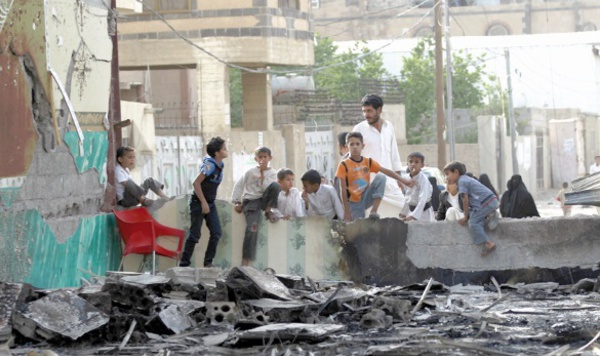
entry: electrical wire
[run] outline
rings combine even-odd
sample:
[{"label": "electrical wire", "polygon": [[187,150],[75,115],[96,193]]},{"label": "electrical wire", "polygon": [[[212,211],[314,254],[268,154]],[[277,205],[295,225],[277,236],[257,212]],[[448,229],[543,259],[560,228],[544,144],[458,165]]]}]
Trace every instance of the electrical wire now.
[{"label": "electrical wire", "polygon": [[[215,60],[231,68],[235,68],[249,73],[270,74],[280,74],[303,73],[310,74],[354,62],[358,61],[382,50],[406,35],[411,30],[421,23],[433,10],[441,1],[441,0],[436,1],[435,5],[429,10],[414,24],[409,28],[404,30],[401,35],[391,40],[387,43],[377,48],[358,55],[354,58],[344,61],[335,63],[325,66],[314,68],[290,70],[276,70],[260,68],[251,68],[238,65],[225,61],[213,53],[198,45],[175,29],[163,16],[141,0],[135,0],[138,2],[151,12],[169,28],[174,34],[185,42],[199,50]],[[423,0],[423,2],[408,10],[405,13],[417,7],[429,0]]]}]

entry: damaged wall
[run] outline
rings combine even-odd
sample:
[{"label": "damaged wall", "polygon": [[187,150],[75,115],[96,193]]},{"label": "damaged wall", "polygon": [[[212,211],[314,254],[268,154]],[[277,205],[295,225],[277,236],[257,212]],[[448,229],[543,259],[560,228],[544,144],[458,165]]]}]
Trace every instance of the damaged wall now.
[{"label": "damaged wall", "polygon": [[118,259],[119,251],[116,243],[114,219],[100,213],[106,182],[107,153],[109,146],[104,120],[108,110],[112,44],[109,37],[110,2],[99,0],[60,0],[34,1],[18,0],[7,4],[5,21],[0,30],[0,146],[4,157],[0,164],[0,258],[3,262],[0,268],[0,280],[29,282],[40,287],[78,285],[82,271],[89,270],[101,274]]}]

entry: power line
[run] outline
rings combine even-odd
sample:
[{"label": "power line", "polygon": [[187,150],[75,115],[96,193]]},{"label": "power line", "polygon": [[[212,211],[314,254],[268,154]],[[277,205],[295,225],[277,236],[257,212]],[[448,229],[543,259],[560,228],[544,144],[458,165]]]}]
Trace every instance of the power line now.
[{"label": "power line", "polygon": [[[143,0],[136,0],[157,17],[178,37],[190,45],[198,49],[210,57],[223,64],[231,68],[234,68],[251,73],[268,74],[282,74],[301,73],[312,74],[312,73],[354,62],[378,52],[387,47],[399,39],[403,37],[411,30],[421,23],[425,17],[426,17],[433,11],[434,7],[433,7],[428,11],[414,24],[409,28],[404,30],[402,34],[389,42],[377,48],[361,54],[354,58],[325,66],[315,68],[291,70],[276,70],[259,68],[259,69],[240,66],[222,59],[216,55],[195,43],[175,29],[162,15],[146,4],[145,4]],[[423,2],[408,10],[405,13],[424,3],[429,0],[423,0]],[[437,0],[436,5],[441,1],[442,0]]]}]

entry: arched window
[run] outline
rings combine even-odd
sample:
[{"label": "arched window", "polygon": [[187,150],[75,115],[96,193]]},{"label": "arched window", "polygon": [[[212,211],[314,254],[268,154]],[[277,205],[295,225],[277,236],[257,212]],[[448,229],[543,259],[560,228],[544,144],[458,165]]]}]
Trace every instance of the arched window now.
[{"label": "arched window", "polygon": [[486,36],[501,36],[510,35],[510,32],[507,26],[500,24],[496,23],[489,26],[486,32]]}]

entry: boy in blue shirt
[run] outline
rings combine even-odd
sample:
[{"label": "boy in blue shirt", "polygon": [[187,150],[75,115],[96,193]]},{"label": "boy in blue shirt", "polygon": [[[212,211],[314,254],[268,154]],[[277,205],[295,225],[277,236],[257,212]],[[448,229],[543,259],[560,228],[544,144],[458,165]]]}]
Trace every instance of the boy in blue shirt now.
[{"label": "boy in blue shirt", "polygon": [[462,225],[468,223],[471,234],[476,244],[484,244],[484,248],[481,254],[482,257],[487,256],[496,249],[496,244],[490,240],[484,229],[484,223],[486,218],[490,215],[489,227],[492,231],[497,225],[497,217],[496,210],[499,205],[496,195],[489,189],[475,179],[466,175],[466,166],[460,162],[454,161],[446,165],[443,170],[448,184],[458,183],[458,193],[464,193],[463,205],[464,215],[458,222]]},{"label": "boy in blue shirt", "polygon": [[213,267],[212,262],[215,256],[217,247],[222,231],[215,203],[218,187],[222,181],[224,164],[223,161],[228,155],[225,140],[219,137],[213,137],[207,145],[207,152],[208,156],[204,158],[200,171],[193,183],[194,193],[192,193],[190,201],[190,211],[191,225],[189,235],[186,241],[179,266],[184,267],[190,266],[193,253],[196,245],[200,238],[201,230],[203,219],[206,219],[206,223],[210,233],[210,236],[203,263],[204,267]]}]

